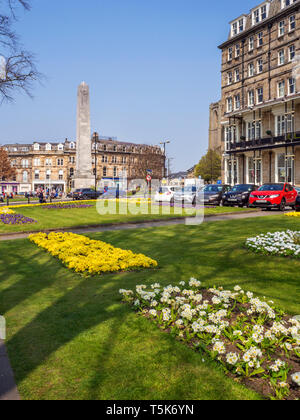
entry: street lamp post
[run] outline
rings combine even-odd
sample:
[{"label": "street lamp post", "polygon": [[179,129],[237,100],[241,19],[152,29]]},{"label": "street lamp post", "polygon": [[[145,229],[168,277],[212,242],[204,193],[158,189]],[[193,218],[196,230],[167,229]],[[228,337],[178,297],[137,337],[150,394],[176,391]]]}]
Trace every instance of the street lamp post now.
[{"label": "street lamp post", "polygon": [[94,148],[95,164],[95,192],[97,192],[97,143],[99,139],[98,133],[96,131],[93,136],[94,140]]},{"label": "street lamp post", "polygon": [[166,141],[159,143],[164,146],[164,178],[166,178],[166,145],[171,143],[169,142],[171,141]]}]

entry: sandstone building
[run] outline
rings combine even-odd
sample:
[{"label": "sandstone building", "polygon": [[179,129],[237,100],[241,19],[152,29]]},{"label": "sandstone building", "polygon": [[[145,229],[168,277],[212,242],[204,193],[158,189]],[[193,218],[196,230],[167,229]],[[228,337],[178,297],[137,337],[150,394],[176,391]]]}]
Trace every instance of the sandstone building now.
[{"label": "sandstone building", "polygon": [[229,38],[219,46],[222,52],[221,86],[222,90],[221,101],[210,106],[210,147],[221,151],[223,156],[223,181],[228,184],[245,183],[254,183],[258,185],[268,182],[288,182],[300,186],[300,12],[300,0],[270,0],[263,2],[255,7],[248,13],[235,18],[230,24]]},{"label": "sandstone building", "polygon": [[[9,180],[0,180],[0,192],[6,192],[23,193],[37,190],[39,188],[57,189],[64,192],[70,191],[74,186],[74,180],[76,169],[76,142],[67,140],[60,143],[36,142],[32,144],[12,144],[1,146],[8,152],[12,165],[16,170],[16,176]],[[92,145],[92,169],[95,176],[95,159],[97,163],[97,185],[99,189],[105,186],[115,186],[121,182],[121,178],[127,177],[129,181],[135,179],[145,179],[147,170],[152,171],[153,178],[161,180],[164,174],[165,158],[163,151],[159,146],[150,146],[118,141],[112,138],[107,138],[95,137],[91,139]]]}]

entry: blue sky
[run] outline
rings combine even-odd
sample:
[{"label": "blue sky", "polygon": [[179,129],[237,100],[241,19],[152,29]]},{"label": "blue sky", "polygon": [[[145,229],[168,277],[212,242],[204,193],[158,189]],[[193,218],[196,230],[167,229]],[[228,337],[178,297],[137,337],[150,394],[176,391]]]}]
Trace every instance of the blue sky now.
[{"label": "blue sky", "polygon": [[220,95],[220,53],[217,46],[227,38],[229,30],[228,22],[242,13],[246,13],[260,1],[237,0],[206,2],[197,0],[32,0],[33,7],[30,13],[20,13],[16,28],[26,48],[36,54],[39,69],[46,77],[42,84],[35,87],[33,100],[23,95],[17,95],[14,103],[1,105],[0,110],[0,144],[17,142],[22,143],[46,140],[56,141],[67,138],[74,139],[76,135],[76,104],[77,86],[84,80],[90,85],[92,130],[106,136],[116,136],[120,140],[151,144],[157,144],[166,139],[172,140],[168,150],[169,157],[174,158],[172,165],[173,171],[188,169],[206,152],[208,141],[208,112],[210,103],[218,100]]}]

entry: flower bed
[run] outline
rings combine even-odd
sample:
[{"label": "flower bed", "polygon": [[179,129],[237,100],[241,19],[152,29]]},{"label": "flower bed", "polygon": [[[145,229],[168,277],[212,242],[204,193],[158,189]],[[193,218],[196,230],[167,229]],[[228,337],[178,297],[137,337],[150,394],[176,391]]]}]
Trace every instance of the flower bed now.
[{"label": "flower bed", "polygon": [[20,225],[37,223],[37,221],[33,219],[26,217],[20,214],[14,214],[9,213],[7,214],[1,214],[0,217],[1,222],[7,225]]},{"label": "flower bed", "polygon": [[14,211],[9,208],[10,207],[4,206],[6,207],[0,207],[0,215],[12,214],[16,213]]},{"label": "flower bed", "polygon": [[50,233],[49,235],[42,233],[29,235],[29,239],[40,247],[45,249],[53,255],[61,260],[63,264],[79,273],[84,273],[93,275],[108,272],[113,272],[138,269],[143,268],[153,268],[158,266],[156,261],[141,254],[135,254],[131,251],[124,250],[116,248],[111,245],[104,242],[90,239],[84,236],[70,233]]},{"label": "flower bed", "polygon": [[263,234],[253,238],[248,238],[246,242],[247,248],[257,253],[268,255],[274,255],[287,256],[291,257],[300,258],[300,232],[297,232],[288,230],[288,231],[279,232]]},{"label": "flower bed", "polygon": [[124,301],[130,303],[139,312],[156,323],[164,330],[172,334],[197,351],[204,352],[212,359],[218,361],[229,375],[266,397],[280,399],[295,399],[300,398],[300,321],[289,317],[280,310],[274,307],[273,302],[266,302],[254,297],[251,292],[245,292],[237,285],[233,292],[221,288],[201,289],[201,283],[195,279],[191,279],[187,287],[183,281],[176,287],[170,286],[163,288],[158,284],[153,284],[148,292],[145,285],[137,286],[135,291],[127,290],[120,290]]},{"label": "flower bed", "polygon": [[89,208],[93,207],[93,205],[85,204],[79,204],[75,203],[70,204],[58,203],[56,204],[50,204],[43,207],[43,209],[72,209],[85,208]]},{"label": "flower bed", "polygon": [[296,211],[294,212],[286,213],[285,216],[290,217],[300,217],[300,212],[296,212]]}]

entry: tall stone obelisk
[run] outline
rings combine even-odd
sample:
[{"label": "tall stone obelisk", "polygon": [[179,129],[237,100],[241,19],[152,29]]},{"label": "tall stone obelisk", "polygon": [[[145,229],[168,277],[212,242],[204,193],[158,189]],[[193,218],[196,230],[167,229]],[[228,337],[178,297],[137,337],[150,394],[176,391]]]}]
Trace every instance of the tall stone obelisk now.
[{"label": "tall stone obelisk", "polygon": [[78,88],[77,117],[77,132],[76,169],[74,181],[74,185],[75,189],[90,188],[94,183],[94,179],[92,173],[92,156],[91,135],[90,112],[90,103],[89,86],[83,81]]}]

